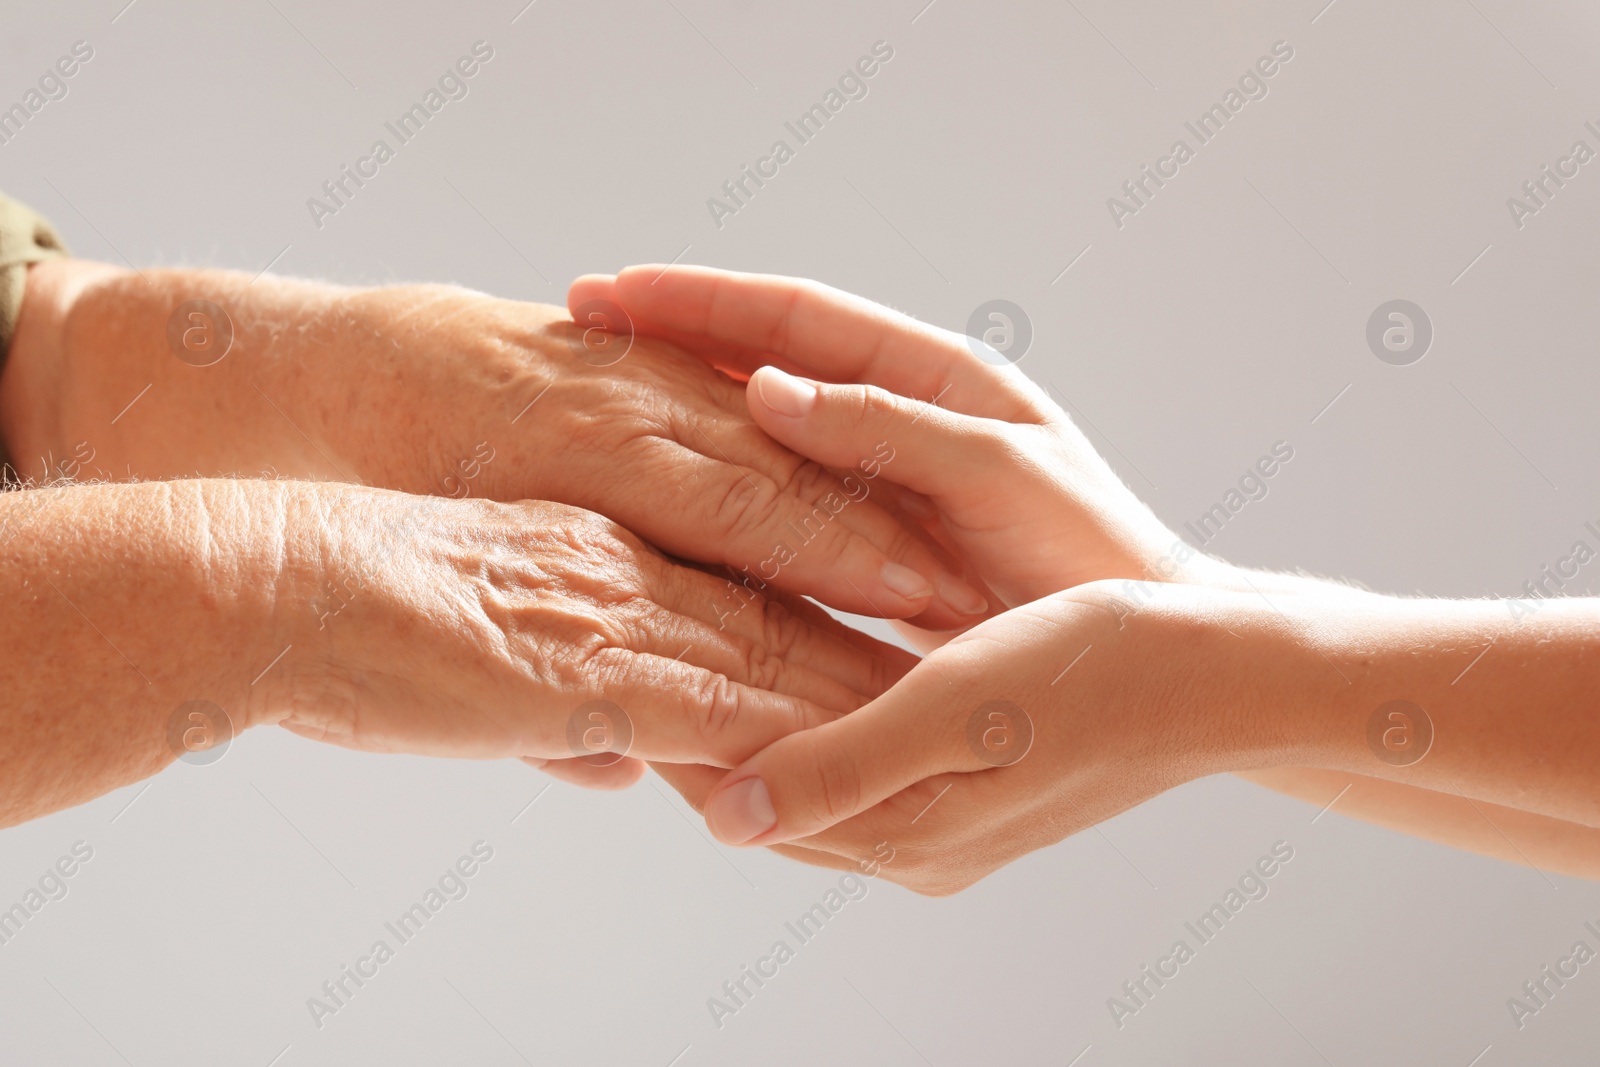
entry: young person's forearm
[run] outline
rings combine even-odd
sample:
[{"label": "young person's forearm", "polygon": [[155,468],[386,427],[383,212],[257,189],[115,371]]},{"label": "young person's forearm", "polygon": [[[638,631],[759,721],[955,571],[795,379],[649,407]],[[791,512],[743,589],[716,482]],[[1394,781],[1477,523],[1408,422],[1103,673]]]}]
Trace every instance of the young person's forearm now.
[{"label": "young person's forearm", "polygon": [[1324,769],[1286,767],[1242,772],[1241,777],[1321,809],[1511,863],[1532,866],[1542,871],[1600,880],[1600,829],[1488,802],[1364,775]]},{"label": "young person's forearm", "polygon": [[[1543,871],[1600,879],[1600,828],[1464,795],[1340,769],[1279,766],[1239,772],[1241,778],[1322,808],[1337,798],[1337,813],[1512,863],[1531,865]],[[1208,584],[1258,596],[1268,606],[1282,601],[1292,608],[1301,596],[1377,605],[1393,600],[1346,582],[1306,575],[1235,568],[1208,557],[1202,565]],[[1465,684],[1470,672],[1457,685]]]},{"label": "young person's forearm", "polygon": [[189,701],[207,701],[224,709],[237,732],[262,713],[271,685],[250,683],[284,646],[278,602],[292,579],[295,550],[284,540],[285,511],[293,503],[280,482],[190,482],[67,487],[0,495],[0,642],[0,826],[10,825],[87,800],[157,772],[176,756],[168,735],[169,721]]},{"label": "young person's forearm", "polygon": [[1541,601],[1537,611],[1518,617],[1495,601],[1408,600],[1366,595],[1358,597],[1279,597],[1251,612],[1270,636],[1250,655],[1255,727],[1271,751],[1266,760],[1242,767],[1303,766],[1364,775],[1531,812],[1583,826],[1600,827],[1600,779],[1593,771],[1600,754],[1600,716],[1595,715],[1595,694],[1600,691],[1600,600]]},{"label": "young person's forearm", "polygon": [[1275,597],[1305,595],[1366,598],[1383,596],[1347,581],[1299,573],[1253,569],[1237,566],[1212,556],[1197,554],[1175,576],[1163,580],[1187,582],[1254,595],[1270,603]]}]

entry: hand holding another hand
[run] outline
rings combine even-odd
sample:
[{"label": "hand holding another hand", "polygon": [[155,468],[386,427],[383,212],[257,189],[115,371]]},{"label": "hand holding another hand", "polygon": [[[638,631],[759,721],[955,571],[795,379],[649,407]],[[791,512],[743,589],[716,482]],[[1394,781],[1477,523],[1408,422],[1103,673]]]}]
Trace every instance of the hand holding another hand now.
[{"label": "hand holding another hand", "polygon": [[1008,607],[1091,581],[1107,578],[1189,580],[1210,561],[1196,557],[1126,488],[1057,404],[1015,368],[989,365],[972,350],[976,342],[812,281],[690,267],[629,267],[616,276],[586,276],[573,283],[568,304],[613,299],[632,319],[636,330],[665,338],[717,366],[749,378],[745,400],[756,423],[777,441],[825,466],[848,467],[882,443],[893,449],[894,461],[884,467],[884,478],[912,492],[901,496],[901,512],[924,520],[932,533],[952,548]]},{"label": "hand holding another hand", "polygon": [[969,624],[988,609],[983,597],[954,575],[919,529],[886,511],[878,498],[871,448],[830,470],[776,442],[751,420],[740,386],[656,337],[630,335],[626,323],[579,307],[576,326],[555,308],[494,299],[448,287],[355,292],[341,300],[343,346],[371,331],[370,357],[360,364],[371,407],[327,420],[349,469],[367,483],[419,493],[556,501],[606,515],[666,552],[743,572],[756,590],[766,582],[849,611],[908,619],[939,630]]},{"label": "hand holding another hand", "polygon": [[[912,635],[932,653],[886,693],[847,717],[785,737],[733,771],[663,766],[659,771],[705,812],[712,832],[728,843],[771,845],[809,862],[849,867],[877,856],[886,876],[924,892],[952,892],[1032,850],[1099,822],[1181,782],[1235,765],[1243,736],[1220,730],[1207,654],[1239,652],[1217,642],[1211,590],[1168,585],[1130,616],[1126,588],[1149,577],[1183,580],[1222,565],[1193,553],[1124,486],[1062,410],[1016,369],[984,362],[971,341],[814,282],[686,267],[642,267],[576,281],[568,303],[613,299],[643,332],[658,334],[730,373],[747,377],[746,402],[755,421],[779,442],[826,466],[844,466],[883,444],[894,450],[883,476],[905,490],[892,499],[899,513],[916,519],[1010,609],[939,647],[939,635]],[[882,844],[898,858],[881,864]]]},{"label": "hand holding another hand", "polygon": [[[954,893],[1027,853],[1062,840],[1186,781],[1250,764],[1256,752],[1284,743],[1272,732],[1248,726],[1235,709],[1246,707],[1251,649],[1279,639],[1273,621],[1252,608],[1249,596],[1169,584],[1137,614],[1125,614],[1118,582],[1085,585],[1002,613],[940,646],[882,696],[853,713],[780,739],[730,772],[703,767],[657,766],[657,770],[706,816],[711,833],[729,844],[768,845],[805,862],[837,868],[866,869],[927,895]],[[1247,646],[1230,629],[1258,642]]]}]

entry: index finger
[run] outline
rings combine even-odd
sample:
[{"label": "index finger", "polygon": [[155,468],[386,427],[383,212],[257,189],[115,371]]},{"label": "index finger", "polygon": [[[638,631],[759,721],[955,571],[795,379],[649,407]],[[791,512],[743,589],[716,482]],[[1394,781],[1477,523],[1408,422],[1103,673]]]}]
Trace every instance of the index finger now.
[{"label": "index finger", "polygon": [[569,305],[575,307],[591,299],[612,299],[627,311],[638,330],[660,336],[747,373],[768,362],[803,375],[841,382],[865,382],[914,399],[934,400],[963,413],[1012,421],[1038,416],[1037,399],[1018,372],[989,365],[977,356],[964,336],[926,324],[871,301],[811,280],[772,275],[739,273],[698,266],[628,266],[615,277],[587,276],[577,279],[569,291]]},{"label": "index finger", "polygon": [[[839,714],[806,700],[739,683],[724,675],[660,655],[608,648],[593,656],[592,694],[621,710],[621,727],[605,732],[606,746],[590,748],[592,754],[610,753],[654,762],[703,764],[729,768],[784,737],[832,722]],[[565,737],[550,743],[558,746],[571,740]]]}]

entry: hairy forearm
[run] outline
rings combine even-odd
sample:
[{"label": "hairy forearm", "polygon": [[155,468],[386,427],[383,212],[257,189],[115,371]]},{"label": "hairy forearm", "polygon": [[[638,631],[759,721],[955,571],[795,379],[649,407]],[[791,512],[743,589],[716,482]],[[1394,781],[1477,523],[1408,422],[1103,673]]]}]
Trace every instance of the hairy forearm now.
[{"label": "hairy forearm", "polygon": [[207,701],[224,709],[238,731],[256,719],[272,699],[272,685],[250,683],[283,647],[286,624],[277,604],[288,595],[297,547],[285,540],[286,512],[294,506],[286,486],[276,482],[187,482],[63,487],[0,494],[0,628],[0,827],[79,803],[154,773],[175,758],[168,722],[189,701]]},{"label": "hairy forearm", "polygon": [[[22,313],[0,388],[0,425],[20,473],[38,483],[66,478],[143,479],[258,473],[268,466],[285,475],[335,476],[319,456],[321,415],[300,400],[309,393],[306,360],[295,355],[296,318],[316,319],[334,290],[264,278],[252,286],[247,276],[215,271],[150,271],[140,274],[83,261],[67,260],[37,265],[30,272]],[[228,309],[225,318],[213,316],[200,323],[180,313],[177,351],[169,342],[169,322],[182,304],[200,298]],[[275,413],[264,398],[275,395],[296,409],[291,417]]]},{"label": "hairy forearm", "polygon": [[[23,312],[0,386],[0,427],[20,472],[35,481],[277,474],[286,477],[360,482],[416,492],[438,492],[453,463],[472,455],[483,420],[503,427],[515,412],[488,411],[498,390],[507,392],[506,408],[521,395],[527,356],[498,341],[508,336],[551,343],[539,330],[566,317],[560,309],[511,304],[448,286],[410,286],[360,290],[319,283],[212,270],[149,270],[139,273],[83,261],[68,260],[36,265],[30,272]],[[461,344],[483,344],[469,359],[449,359],[452,336]],[[482,320],[483,329],[445,329],[463,317]],[[199,299],[222,309],[222,315],[184,305]]]}]

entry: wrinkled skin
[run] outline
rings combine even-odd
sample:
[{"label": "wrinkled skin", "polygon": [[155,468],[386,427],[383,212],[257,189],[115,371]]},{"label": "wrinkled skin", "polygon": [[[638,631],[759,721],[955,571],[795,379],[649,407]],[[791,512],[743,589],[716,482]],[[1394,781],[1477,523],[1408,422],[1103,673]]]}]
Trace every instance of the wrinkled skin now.
[{"label": "wrinkled skin", "polygon": [[[303,506],[318,511],[320,532],[295,564],[316,608],[306,612],[303,654],[285,662],[282,700],[270,719],[304,736],[365,750],[479,758],[528,757],[535,761],[573,757],[569,720],[588,701],[609,700],[631,721],[634,757],[731,765],[779,737],[850,712],[886,689],[910,666],[913,657],[845,629],[809,605],[731,591],[731,582],[668,559],[604,517],[556,503],[421,499],[384,491],[305,485]],[[636,762],[588,784],[637,775]]]}]

